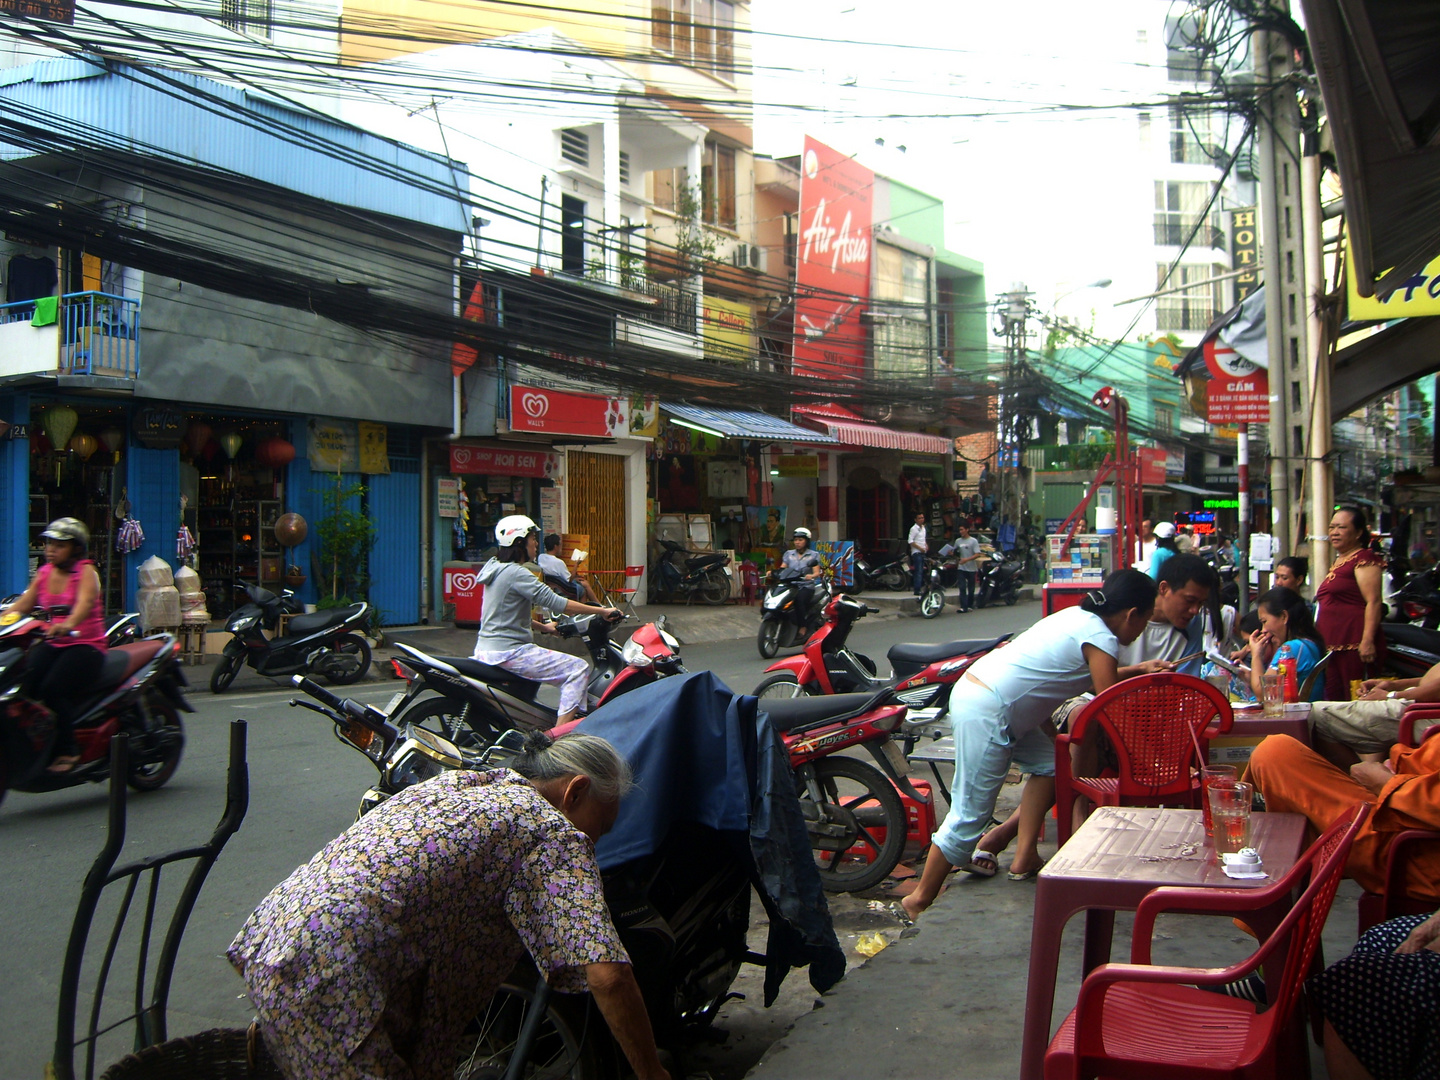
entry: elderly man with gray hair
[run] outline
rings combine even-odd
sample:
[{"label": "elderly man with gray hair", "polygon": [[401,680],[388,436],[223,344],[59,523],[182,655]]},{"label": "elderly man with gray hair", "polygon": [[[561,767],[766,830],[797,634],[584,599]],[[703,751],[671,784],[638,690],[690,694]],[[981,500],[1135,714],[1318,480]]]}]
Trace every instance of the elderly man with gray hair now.
[{"label": "elderly man with gray hair", "polygon": [[464,1033],[526,950],[553,989],[572,992],[589,989],[640,1080],[668,1080],[630,964],[606,907],[593,843],[612,828],[631,777],[627,764],[606,740],[578,733],[555,739],[533,732],[511,769],[451,772],[408,788],[361,819],[273,890],[247,921],[227,953],[247,983],[267,1050],[290,1080],[448,1079],[453,1076]]}]

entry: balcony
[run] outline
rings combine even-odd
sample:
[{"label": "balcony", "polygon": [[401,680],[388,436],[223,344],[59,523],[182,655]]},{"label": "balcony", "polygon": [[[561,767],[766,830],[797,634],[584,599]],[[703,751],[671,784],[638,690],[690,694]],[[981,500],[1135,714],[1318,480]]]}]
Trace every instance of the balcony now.
[{"label": "balcony", "polygon": [[56,322],[41,326],[33,325],[36,301],[0,304],[0,377],[24,375],[73,376],[132,381],[138,377],[140,308],[138,300],[97,292],[81,292],[60,296]]},{"label": "balcony", "polygon": [[1173,214],[1156,213],[1154,225],[1154,241],[1157,246],[1184,247],[1193,229],[1195,234],[1189,245],[1191,249],[1202,249],[1225,250],[1226,242],[1225,233],[1217,222],[1202,223],[1197,230],[1193,220],[1186,221]]}]

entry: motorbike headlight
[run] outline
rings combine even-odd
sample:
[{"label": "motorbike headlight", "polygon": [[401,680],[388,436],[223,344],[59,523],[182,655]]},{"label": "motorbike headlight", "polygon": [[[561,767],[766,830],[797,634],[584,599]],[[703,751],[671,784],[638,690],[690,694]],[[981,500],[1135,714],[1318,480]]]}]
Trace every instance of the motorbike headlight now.
[{"label": "motorbike headlight", "polygon": [[677,649],[681,646],[676,638],[663,630],[660,630],[660,636],[664,643],[673,650]]},{"label": "motorbike headlight", "polygon": [[258,616],[252,614],[244,617],[233,623],[231,627],[232,631],[241,631],[249,628],[257,622]]},{"label": "motorbike headlight", "polygon": [[780,607],[783,600],[783,594],[770,594],[764,598],[762,605],[765,610],[774,610]]},{"label": "motorbike headlight", "polygon": [[653,661],[649,656],[645,654],[643,646],[632,639],[621,648],[622,658],[627,665],[637,667],[649,667]]}]

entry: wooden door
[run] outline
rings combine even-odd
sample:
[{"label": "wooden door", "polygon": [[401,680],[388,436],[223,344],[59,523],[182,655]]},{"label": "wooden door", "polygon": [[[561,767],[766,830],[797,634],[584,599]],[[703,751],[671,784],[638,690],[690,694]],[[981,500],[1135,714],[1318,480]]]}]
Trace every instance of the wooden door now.
[{"label": "wooden door", "polygon": [[[626,502],[625,495],[625,459],[618,455],[569,451],[567,455],[566,483],[567,491],[567,531],[573,533],[589,533],[591,549],[585,568],[594,571],[622,571],[626,564],[625,543]],[[603,582],[612,588],[620,579],[606,577]]]}]

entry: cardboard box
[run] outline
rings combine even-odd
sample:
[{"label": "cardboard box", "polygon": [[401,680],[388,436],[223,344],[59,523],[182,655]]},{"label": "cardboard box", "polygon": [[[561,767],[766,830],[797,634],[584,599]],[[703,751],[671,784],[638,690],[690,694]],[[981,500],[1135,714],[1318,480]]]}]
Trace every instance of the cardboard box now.
[{"label": "cardboard box", "polygon": [[1209,740],[1208,756],[1210,764],[1234,764],[1242,774],[1249,761],[1254,748],[1261,743],[1266,736],[1253,736],[1245,737],[1223,736]]}]

